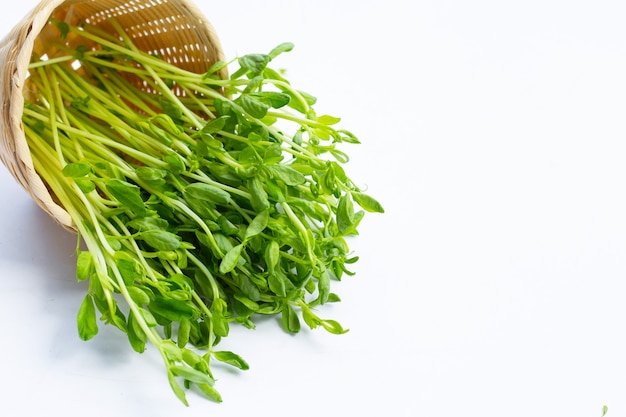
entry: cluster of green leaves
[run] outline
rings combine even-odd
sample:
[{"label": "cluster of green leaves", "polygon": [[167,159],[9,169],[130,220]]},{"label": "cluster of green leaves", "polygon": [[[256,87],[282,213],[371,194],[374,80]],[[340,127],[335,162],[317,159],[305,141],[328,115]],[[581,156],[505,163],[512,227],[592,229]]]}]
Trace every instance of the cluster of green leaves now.
[{"label": "cluster of green leaves", "polygon": [[[272,60],[293,47],[284,43],[267,54],[248,54],[229,63],[218,62],[204,74],[191,73],[137,49],[115,21],[111,22],[118,32],[113,35],[87,25],[72,27],[55,21],[62,40],[71,32],[93,46],[68,49],[62,42],[57,48],[68,53],[49,59],[33,58],[27,83],[35,98],[24,105],[23,124],[37,171],[75,221],[79,236],[76,279],[89,282],[89,290],[80,308],[77,321],[80,338],[88,340],[98,333],[98,319],[125,332],[133,349],[142,353],[150,341],[163,357],[171,387],[182,402],[187,403],[183,388],[195,387],[213,400],[220,401],[210,366],[213,359],[246,370],[249,365],[237,354],[215,348],[233,324],[254,328],[255,315],[278,315],[286,332],[297,333],[303,323],[312,328],[321,327],[336,335],[347,331],[336,321],[319,317],[317,307],[340,299],[331,290],[331,282],[353,274],[348,267],[358,259],[351,254],[345,237],[355,234],[365,212],[384,212],[381,204],[357,187],[342,168],[348,155],[338,148],[341,143],[359,143],[352,133],[335,127],[340,119],[314,113],[315,97],[293,88],[280,72],[269,67]],[[238,67],[227,79],[219,75],[224,67]]]}]

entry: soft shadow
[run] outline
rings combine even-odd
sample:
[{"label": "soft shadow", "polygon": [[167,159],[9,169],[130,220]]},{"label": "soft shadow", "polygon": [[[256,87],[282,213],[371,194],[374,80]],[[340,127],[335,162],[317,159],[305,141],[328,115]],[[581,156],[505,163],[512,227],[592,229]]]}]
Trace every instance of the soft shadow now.
[{"label": "soft shadow", "polygon": [[[77,282],[75,274],[77,235],[65,229],[33,202],[25,199],[15,199],[11,204],[7,218],[0,220],[0,264],[14,264],[30,272],[25,276],[31,281],[25,284],[32,289],[26,296],[40,298],[37,303],[41,309],[30,313],[43,315],[47,318],[54,317],[51,338],[44,341],[50,345],[48,350],[51,360],[67,360],[80,352],[109,365],[128,362],[134,353],[130,347],[125,335],[117,329],[99,322],[99,334],[86,343],[79,338],[76,325],[76,315],[82,301],[88,290],[88,282]],[[46,320],[49,326],[51,320]]]},{"label": "soft shadow", "polygon": [[5,261],[45,267],[67,267],[66,270],[71,270],[75,266],[71,263],[76,243],[77,236],[63,228],[33,202],[21,199],[17,199],[11,202],[11,210],[7,213],[3,210],[5,216],[0,224],[2,228],[2,236],[0,240],[0,261]]}]

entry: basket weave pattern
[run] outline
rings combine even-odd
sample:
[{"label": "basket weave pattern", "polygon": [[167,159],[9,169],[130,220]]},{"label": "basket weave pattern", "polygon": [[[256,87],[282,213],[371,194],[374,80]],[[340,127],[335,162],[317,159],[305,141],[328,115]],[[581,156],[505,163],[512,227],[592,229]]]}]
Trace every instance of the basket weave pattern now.
[{"label": "basket weave pattern", "polygon": [[[137,47],[145,52],[157,54],[165,60],[189,71],[203,73],[215,62],[224,59],[221,45],[213,27],[197,8],[187,0],[51,0],[40,2],[0,43],[0,66],[3,70],[0,75],[0,158],[13,176],[41,207],[66,229],[74,230],[73,221],[69,215],[57,202],[35,170],[21,122],[25,97],[28,93],[27,85],[28,67],[33,53],[53,58],[56,53],[49,40],[58,41],[58,31],[47,23],[51,17],[72,25],[84,22],[113,33],[108,19],[115,18],[124,28]],[[68,36],[66,44],[71,47],[85,44],[85,40]]]}]

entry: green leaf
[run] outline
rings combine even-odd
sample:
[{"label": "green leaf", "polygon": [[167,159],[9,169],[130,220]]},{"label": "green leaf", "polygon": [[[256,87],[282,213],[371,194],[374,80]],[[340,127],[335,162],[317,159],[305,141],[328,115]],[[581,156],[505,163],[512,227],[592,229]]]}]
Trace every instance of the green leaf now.
[{"label": "green leaf", "polygon": [[66,39],[70,29],[69,24],[63,21],[55,21],[54,23],[57,27],[60,33],[60,38],[62,39]]},{"label": "green leaf", "polygon": [[350,181],[342,165],[348,162],[350,158],[348,154],[334,147],[330,147],[330,153],[338,160],[329,162],[329,167],[336,179],[342,184],[346,184]]},{"label": "green leaf", "polygon": [[250,72],[256,75],[263,71],[269,62],[271,56],[263,54],[248,54],[239,58],[238,61],[241,68]]},{"label": "green leaf", "polygon": [[252,206],[255,211],[260,212],[269,208],[270,206],[267,193],[263,187],[263,183],[258,177],[254,177],[247,182],[248,188],[251,195],[251,199],[250,201]]},{"label": "green leaf", "polygon": [[162,230],[156,229],[152,229],[140,233],[140,238],[144,240],[147,244],[158,251],[172,251],[177,249],[181,247],[182,241],[181,237],[173,233]]},{"label": "green leaf", "polygon": [[146,181],[156,181],[164,179],[168,173],[166,170],[149,167],[138,167],[135,171],[139,179]]},{"label": "green leaf", "polygon": [[290,42],[284,42],[286,43],[282,43],[271,50],[268,55],[269,55],[270,59],[272,59],[276,58],[280,54],[292,51],[294,47],[294,44]]},{"label": "green leaf", "polygon": [[286,278],[280,272],[276,271],[271,271],[268,277],[268,284],[271,291],[275,294],[280,297],[286,297]]},{"label": "green leaf", "polygon": [[155,318],[152,314],[151,312],[144,308],[139,308],[139,310],[144,320],[149,327],[156,327],[158,323],[157,322]]},{"label": "green leaf", "polygon": [[127,330],[127,322],[123,312],[120,310],[119,306],[116,305],[114,306],[115,310],[113,311],[110,310],[102,314],[101,320],[103,320],[108,324],[112,324],[125,333]]},{"label": "green leaf", "polygon": [[343,142],[355,144],[359,144],[361,143],[359,139],[353,133],[346,130],[337,130],[337,132],[340,136],[341,138],[341,142]]},{"label": "green leaf", "polygon": [[185,187],[183,191],[184,195],[203,201],[224,205],[229,204],[231,197],[229,193],[215,186],[203,183],[194,183]]},{"label": "green leaf", "polygon": [[348,154],[340,150],[336,149],[330,149],[330,153],[336,158],[335,159],[341,163],[345,163],[349,162],[349,158]]},{"label": "green leaf", "polygon": [[193,368],[198,369],[198,366],[205,367],[206,364],[203,358],[195,352],[187,348],[182,348],[182,358],[184,362]]},{"label": "green leaf", "polygon": [[152,230],[166,230],[169,225],[168,221],[160,218],[154,217],[146,217],[142,218],[135,219],[127,223],[127,227],[135,230],[141,232]]},{"label": "green leaf", "polygon": [[144,353],[147,340],[147,336],[141,327],[135,316],[133,312],[131,311],[128,318],[127,335],[132,348],[139,353]]},{"label": "green leaf", "polygon": [[175,103],[162,96],[161,95],[160,102],[161,108],[166,115],[170,117],[175,121],[181,120],[183,116],[183,110]]},{"label": "green leaf", "polygon": [[310,310],[311,309],[307,307],[302,309],[302,313],[303,319],[307,325],[310,329],[314,329],[318,327],[321,322],[321,319],[320,319]]},{"label": "green leaf", "polygon": [[[311,294],[313,294],[316,289],[316,284],[314,280],[307,280],[304,285],[304,289]],[[319,301],[317,301],[315,302],[319,303]],[[319,296],[318,299],[319,300]]]},{"label": "green leaf", "polygon": [[81,339],[86,341],[94,337],[98,332],[94,301],[91,295],[87,294],[82,302],[77,315],[77,322],[78,332]]},{"label": "green leaf", "polygon": [[229,116],[222,116],[211,120],[204,125],[200,132],[202,134],[213,134],[221,131],[224,127]]},{"label": "green leaf", "polygon": [[334,303],[339,302],[341,301],[340,297],[336,294],[334,293],[330,293],[328,298],[327,303]]},{"label": "green leaf", "polygon": [[263,232],[263,230],[267,227],[269,220],[269,210],[264,210],[257,215],[250,223],[246,230],[244,240],[247,240]]},{"label": "green leaf", "polygon": [[230,272],[234,270],[238,263],[241,256],[242,249],[244,245],[240,244],[235,246],[230,250],[226,253],[220,264],[219,268],[220,274],[225,274]]},{"label": "green leaf", "polygon": [[[260,75],[256,75],[254,76],[249,78],[248,82],[241,94],[245,95],[256,92],[261,90],[263,83],[263,77]],[[250,74],[248,75],[252,75],[254,74]]]},{"label": "green leaf", "polygon": [[244,111],[254,118],[263,118],[267,113],[272,106],[270,101],[260,96],[255,96],[250,94],[246,94],[239,97],[238,100]]},{"label": "green leaf", "polygon": [[[185,201],[187,205],[193,212],[200,217],[205,219],[209,219],[213,217],[215,212],[215,204],[211,202],[194,197],[189,194],[183,194]],[[181,220],[175,220],[175,222],[179,222]]]},{"label": "green leaf", "polygon": [[195,385],[199,388],[203,395],[204,395],[208,398],[216,402],[222,402],[222,398],[220,394],[216,389],[211,386],[207,384],[197,384]]},{"label": "green leaf", "polygon": [[273,271],[278,264],[280,256],[280,246],[278,242],[273,239],[266,247],[264,255],[265,259],[266,265],[269,271]]},{"label": "green leaf", "polygon": [[200,158],[204,158],[208,156],[209,154],[209,148],[205,142],[201,140],[197,141],[196,142],[196,147],[195,151],[196,155]]},{"label": "green leaf", "polygon": [[140,306],[149,304],[151,300],[150,295],[144,290],[134,285],[126,287],[131,298],[136,304]]},{"label": "green leaf", "polygon": [[384,209],[380,203],[372,197],[366,194],[360,192],[356,192],[352,191],[351,194],[355,201],[360,207],[369,212],[384,213]]},{"label": "green leaf", "polygon": [[256,313],[266,315],[275,315],[279,313],[282,309],[282,308],[279,303],[275,303],[263,305]]},{"label": "green leaf", "polygon": [[198,142],[198,145],[204,145],[206,148],[206,155],[209,155],[210,151],[211,150],[222,151],[225,144],[221,141],[212,137],[211,135],[206,135],[201,139],[203,140]]},{"label": "green leaf", "polygon": [[221,231],[226,235],[229,236],[237,234],[239,232],[239,228],[230,221],[227,217],[222,215],[223,216],[218,217],[217,222],[219,226]]},{"label": "green leaf", "polygon": [[187,268],[188,264],[188,253],[186,249],[184,247],[187,245],[181,244],[182,249],[179,249],[175,251],[177,258],[176,257],[177,265],[178,267],[183,270]]},{"label": "green leaf", "polygon": [[[116,264],[120,270],[121,274],[127,274],[129,283],[127,285],[131,285],[136,280],[141,280],[145,277],[146,273],[144,268],[140,261],[134,257],[136,255],[125,251],[117,251],[114,255],[114,259]],[[126,277],[125,280],[126,283]]]},{"label": "green leaf", "polygon": [[291,186],[295,186],[303,184],[306,180],[305,176],[301,173],[293,168],[286,165],[269,165],[265,167],[269,170],[273,177],[278,179],[283,182],[287,185]]},{"label": "green leaf", "polygon": [[255,311],[259,310],[260,307],[258,303],[252,300],[245,296],[237,294],[235,294],[234,298],[242,304],[249,310],[254,312]]},{"label": "green leaf", "polygon": [[172,173],[179,174],[185,171],[186,167],[184,160],[177,154],[172,153],[167,155],[163,159],[168,165]]},{"label": "green leaf", "polygon": [[190,278],[185,275],[181,273],[177,273],[169,276],[169,277],[166,281],[171,288],[176,288],[184,290],[191,290],[193,287],[193,282]]},{"label": "green leaf", "polygon": [[88,194],[96,189],[96,187],[94,182],[88,179],[82,178],[77,178],[76,177],[75,182],[79,188],[84,194]]},{"label": "green leaf", "polygon": [[247,275],[243,274],[238,274],[234,277],[235,279],[235,283],[239,288],[242,294],[249,298],[251,300],[256,302],[260,301],[261,295],[258,287],[254,283]]},{"label": "green leaf", "polygon": [[91,173],[91,165],[84,163],[80,163],[69,163],[63,168],[62,172],[65,177],[74,178],[78,178],[86,176]]},{"label": "green leaf", "polygon": [[[283,150],[279,144],[275,143],[268,146],[265,150],[263,154],[263,162],[268,165],[276,164],[282,162],[284,158]],[[271,140],[268,138],[262,138],[262,140],[267,141]]]},{"label": "green leaf", "polygon": [[[237,156],[238,162],[243,165],[249,167],[246,169],[254,169],[261,161],[260,155],[254,147],[246,147],[239,152]],[[260,140],[260,136],[254,132],[249,135],[249,140]]]},{"label": "green leaf", "polygon": [[211,321],[213,325],[213,330],[216,335],[222,337],[227,337],[229,333],[229,327],[228,323],[224,317],[223,314],[217,311],[214,311],[211,317]]},{"label": "green leaf", "polygon": [[266,182],[267,190],[268,197],[274,201],[278,203],[282,203],[286,201],[285,195],[287,194],[287,189],[283,183],[279,183],[273,179]]},{"label": "green leaf", "polygon": [[330,333],[335,334],[344,334],[348,332],[348,329],[344,329],[337,321],[333,320],[321,320],[320,324]]},{"label": "green leaf", "polygon": [[353,203],[351,197],[350,199],[350,194],[345,194],[340,198],[337,210],[337,225],[341,234],[349,230],[352,226],[354,222],[354,216],[355,216]]},{"label": "green leaf", "polygon": [[[279,90],[280,89],[286,94],[290,95],[291,99],[288,106],[303,114],[307,114],[307,110],[301,102],[301,99],[296,96],[291,90],[286,89],[283,87],[279,86]],[[308,106],[312,106],[316,103],[317,99],[313,96],[309,94],[302,91],[298,91],[298,93]]]},{"label": "green leaf", "polygon": [[174,362],[183,362],[183,350],[180,348],[170,339],[171,335],[166,335],[167,339],[162,341],[160,347],[165,356],[169,361]]},{"label": "green leaf", "polygon": [[213,236],[215,240],[215,242],[217,246],[220,250],[224,254],[230,251],[234,246],[233,241],[224,235],[220,233],[215,233]]},{"label": "green leaf", "polygon": [[155,123],[151,122],[148,124],[149,128],[152,133],[154,137],[164,144],[168,146],[171,146],[173,142],[172,138],[169,133],[165,130],[159,127],[155,124]]},{"label": "green leaf", "polygon": [[162,297],[164,296],[156,296],[154,300],[147,306],[153,314],[156,314],[174,322],[193,318],[197,310],[186,302],[178,300]]},{"label": "green leaf", "polygon": [[118,251],[122,249],[122,245],[120,241],[120,240],[115,237],[111,236],[107,236],[105,237],[106,241],[109,245],[114,251]]},{"label": "green leaf", "polygon": [[317,121],[322,124],[330,126],[338,123],[342,120],[340,118],[328,115],[323,115],[318,117],[317,116]]},{"label": "green leaf", "polygon": [[184,390],[182,389],[176,380],[175,377],[174,373],[169,368],[167,374],[169,384],[176,396],[181,402],[187,406],[189,405],[189,404],[186,398]]},{"label": "green leaf", "polygon": [[318,294],[319,292],[318,299],[319,303],[322,304],[326,303],[329,297],[331,284],[330,281],[330,275],[327,270],[324,270],[318,278]]},{"label": "green leaf", "polygon": [[246,96],[258,99],[265,104],[269,104],[270,107],[277,109],[285,106],[289,104],[291,100],[291,96],[287,94],[279,92],[257,92],[253,93],[248,93]]},{"label": "green leaf", "polygon": [[91,253],[87,251],[80,251],[77,258],[76,277],[78,281],[83,281],[88,279],[93,269],[93,257]]},{"label": "green leaf", "polygon": [[207,78],[216,73],[227,66],[227,63],[223,61],[218,61],[211,65],[211,66],[207,71],[203,77]]},{"label": "green leaf", "polygon": [[140,189],[136,186],[118,179],[111,179],[106,184],[106,189],[113,197],[116,200],[139,217],[144,217],[147,213],[144,202],[140,194]]},{"label": "green leaf", "polygon": [[212,354],[218,361],[232,365],[239,369],[244,370],[248,370],[249,366],[247,362],[242,358],[238,355],[232,352],[228,351],[216,351]]},{"label": "green leaf", "polygon": [[90,49],[85,45],[79,45],[75,48],[75,52],[74,56],[78,59],[81,60],[85,59],[84,58],[85,53]]},{"label": "green leaf", "polygon": [[211,376],[198,370],[185,366],[174,365],[169,367],[169,368],[175,376],[184,378],[186,380],[198,384],[202,384],[213,385],[215,382]]},{"label": "green leaf", "polygon": [[187,344],[189,342],[189,338],[191,329],[191,320],[181,320],[179,325],[177,337],[177,343],[180,348],[184,348]]},{"label": "green leaf", "polygon": [[126,286],[132,286],[136,281],[140,281],[144,277],[145,273],[142,266],[139,263],[124,252],[116,252],[114,256],[115,260],[115,263]]},{"label": "green leaf", "polygon": [[91,99],[91,96],[84,96],[86,97],[79,98],[75,98],[75,99],[71,101],[70,105],[74,108],[78,110],[84,111],[88,111],[89,107],[88,106]]},{"label": "green leaf", "polygon": [[298,316],[296,312],[291,305],[286,303],[282,311],[282,322],[283,328],[287,331],[291,333],[298,333],[301,328],[300,322]]}]

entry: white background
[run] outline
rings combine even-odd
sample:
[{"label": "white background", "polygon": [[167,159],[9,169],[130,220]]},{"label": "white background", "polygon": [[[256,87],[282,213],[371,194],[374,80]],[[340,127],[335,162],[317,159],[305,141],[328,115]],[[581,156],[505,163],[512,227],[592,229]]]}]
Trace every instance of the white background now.
[{"label": "white background", "polygon": [[[347,149],[352,156],[347,172],[385,205],[386,215],[367,215],[352,246],[361,259],[356,266],[357,275],[334,287],[344,301],[323,310],[324,316],[340,320],[351,332],[340,337],[310,330],[293,337],[282,332],[273,320],[261,322],[255,331],[235,331],[222,343],[247,359],[252,368],[244,373],[215,369],[224,403],[211,403],[189,393],[190,408],[183,407],[171,393],[156,352],[134,353],[118,330],[104,327],[92,342],[78,340],[74,318],[86,287],[74,280],[74,237],[61,229],[35,205],[4,169],[0,169],[0,406],[2,415],[32,416],[58,412],[66,416],[288,416],[356,416],[363,415],[451,417],[599,416],[603,405],[609,405],[608,417],[626,416],[626,24],[626,4],[620,1],[463,1],[459,0],[373,1],[196,1],[217,29],[228,58],[251,52],[266,52],[283,41],[295,42],[295,50],[279,59],[293,84],[319,97],[318,112],[340,116],[344,127],[358,134],[363,144]],[[22,0],[2,9],[0,25],[5,33],[37,3],[33,0]]]}]

